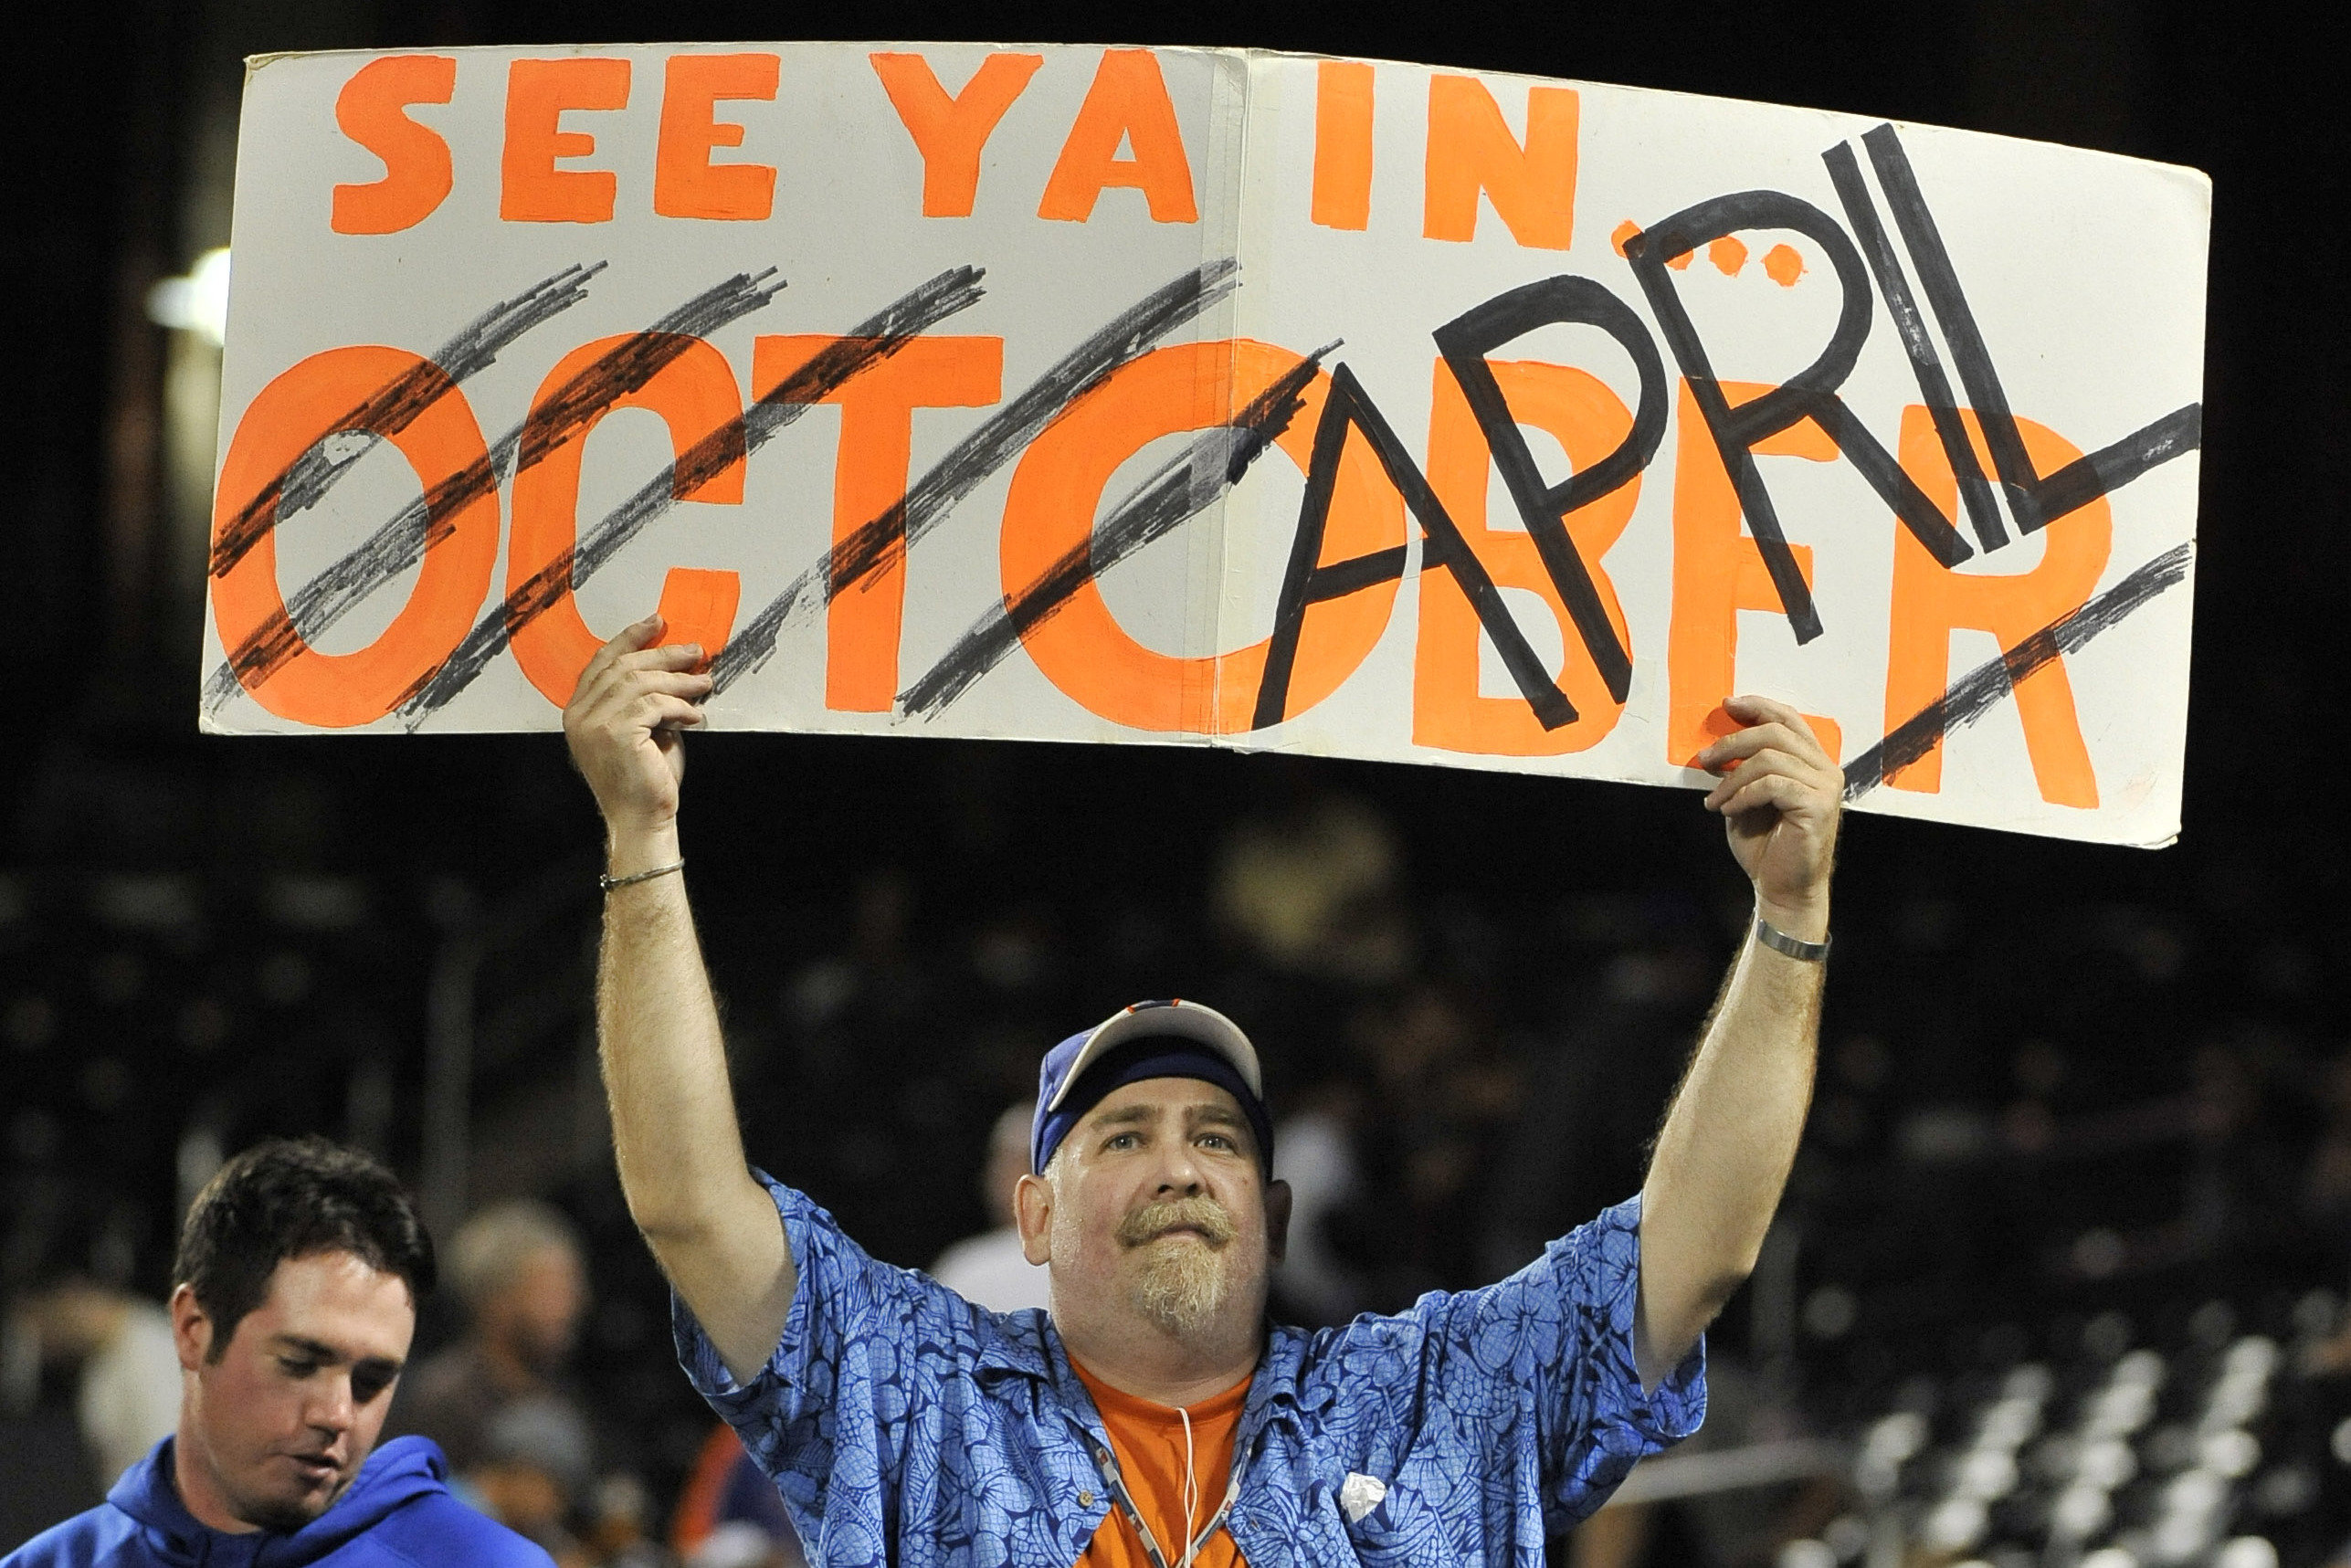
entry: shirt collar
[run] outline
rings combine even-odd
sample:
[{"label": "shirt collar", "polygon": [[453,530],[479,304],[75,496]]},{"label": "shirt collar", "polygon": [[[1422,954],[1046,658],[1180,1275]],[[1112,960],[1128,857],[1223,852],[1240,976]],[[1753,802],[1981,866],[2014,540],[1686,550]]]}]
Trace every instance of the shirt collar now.
[{"label": "shirt collar", "polygon": [[[1091,1396],[1071,1367],[1067,1351],[1048,1313],[1041,1310],[1015,1316],[981,1348],[975,1368],[980,1376],[1020,1375],[1052,1386],[1062,1404],[1079,1414],[1081,1421],[1098,1420]],[[1322,1380],[1302,1389],[1301,1377],[1309,1335],[1298,1328],[1269,1323],[1266,1346],[1252,1379],[1236,1436],[1242,1448],[1274,1419],[1294,1422],[1300,1411],[1311,1412],[1329,1404],[1334,1392]]]},{"label": "shirt collar", "polygon": [[1294,1423],[1301,1411],[1314,1411],[1328,1404],[1334,1393],[1324,1379],[1302,1389],[1301,1379],[1309,1336],[1303,1330],[1273,1323],[1269,1326],[1267,1344],[1251,1385],[1236,1439],[1244,1447],[1267,1426],[1275,1420]]},{"label": "shirt collar", "polygon": [[996,1320],[996,1331],[986,1335],[979,1350],[975,1373],[985,1379],[1017,1374],[1045,1383],[1059,1383],[1054,1363],[1065,1363],[1065,1357],[1059,1348],[1059,1339],[1044,1309],[1031,1309]]}]

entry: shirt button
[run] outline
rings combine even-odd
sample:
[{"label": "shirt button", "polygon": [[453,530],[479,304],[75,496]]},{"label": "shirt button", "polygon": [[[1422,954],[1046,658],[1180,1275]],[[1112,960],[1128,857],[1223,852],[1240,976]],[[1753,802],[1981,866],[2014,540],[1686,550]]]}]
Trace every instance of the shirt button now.
[{"label": "shirt button", "polygon": [[1091,1508],[1093,1503],[1093,1493],[1090,1490],[1081,1490],[1078,1496],[1078,1500],[1081,1508]]}]

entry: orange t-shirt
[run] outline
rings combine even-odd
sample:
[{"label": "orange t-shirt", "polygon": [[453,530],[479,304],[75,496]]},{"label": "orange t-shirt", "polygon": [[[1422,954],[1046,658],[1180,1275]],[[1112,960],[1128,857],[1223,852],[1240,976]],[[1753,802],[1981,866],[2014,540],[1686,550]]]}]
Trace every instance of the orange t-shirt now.
[{"label": "orange t-shirt", "polygon": [[[1251,1380],[1246,1378],[1227,1392],[1186,1408],[1185,1412],[1123,1393],[1089,1373],[1071,1360],[1102,1418],[1127,1491],[1149,1527],[1169,1568],[1181,1568],[1185,1546],[1224,1502],[1231,1479],[1236,1433]],[[1077,1568],[1152,1568],[1151,1559],[1127,1513],[1112,1497],[1109,1514],[1079,1557]],[[1195,1568],[1247,1568],[1229,1531],[1220,1527],[1194,1557]],[[1186,1520],[1186,1414],[1190,1421],[1194,1509],[1188,1525]]]}]

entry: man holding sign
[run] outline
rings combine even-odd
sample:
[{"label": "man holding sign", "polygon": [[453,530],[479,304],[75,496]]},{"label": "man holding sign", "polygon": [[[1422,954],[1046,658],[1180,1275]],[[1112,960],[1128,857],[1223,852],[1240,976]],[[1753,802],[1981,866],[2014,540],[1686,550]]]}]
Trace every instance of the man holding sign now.
[{"label": "man holding sign", "polygon": [[1282,1250],[1290,1194],[1276,1181],[1254,1047],[1222,1015],[1189,1003],[1140,1004],[1049,1053],[1017,1218],[1028,1256],[1051,1268],[1052,1310],[996,1315],[862,1252],[808,1197],[747,1168],[729,1087],[721,1029],[684,891],[677,823],[684,730],[701,721],[701,647],[657,645],[659,618],[638,623],[596,653],[564,715],[569,744],[606,819],[609,862],[597,1011],[621,1175],[632,1213],[676,1289],[678,1344],[689,1373],[777,1483],[815,1559],[829,1564],[1224,1565],[1537,1562],[1544,1541],[1595,1510],[1637,1460],[1695,1431],[1704,1411],[1702,1331],[1754,1265],[1795,1151],[1810,1092],[1841,775],[1793,708],[1755,698],[1728,702],[1742,728],[1701,752],[1734,854],[1755,884],[1756,916],[1666,1121],[1641,1194],[1561,1239],[1507,1281],[1314,1334],[1266,1323],[1267,1275]]}]

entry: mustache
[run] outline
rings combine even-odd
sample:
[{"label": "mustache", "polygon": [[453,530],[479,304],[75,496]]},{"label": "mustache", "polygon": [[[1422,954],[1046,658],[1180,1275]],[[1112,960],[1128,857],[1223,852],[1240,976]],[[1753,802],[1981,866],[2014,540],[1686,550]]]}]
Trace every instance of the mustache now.
[{"label": "mustache", "polygon": [[1227,1210],[1214,1199],[1203,1196],[1151,1203],[1133,1211],[1122,1222],[1116,1234],[1117,1240],[1127,1247],[1141,1246],[1175,1228],[1195,1228],[1211,1246],[1220,1247],[1233,1240],[1238,1229]]}]

